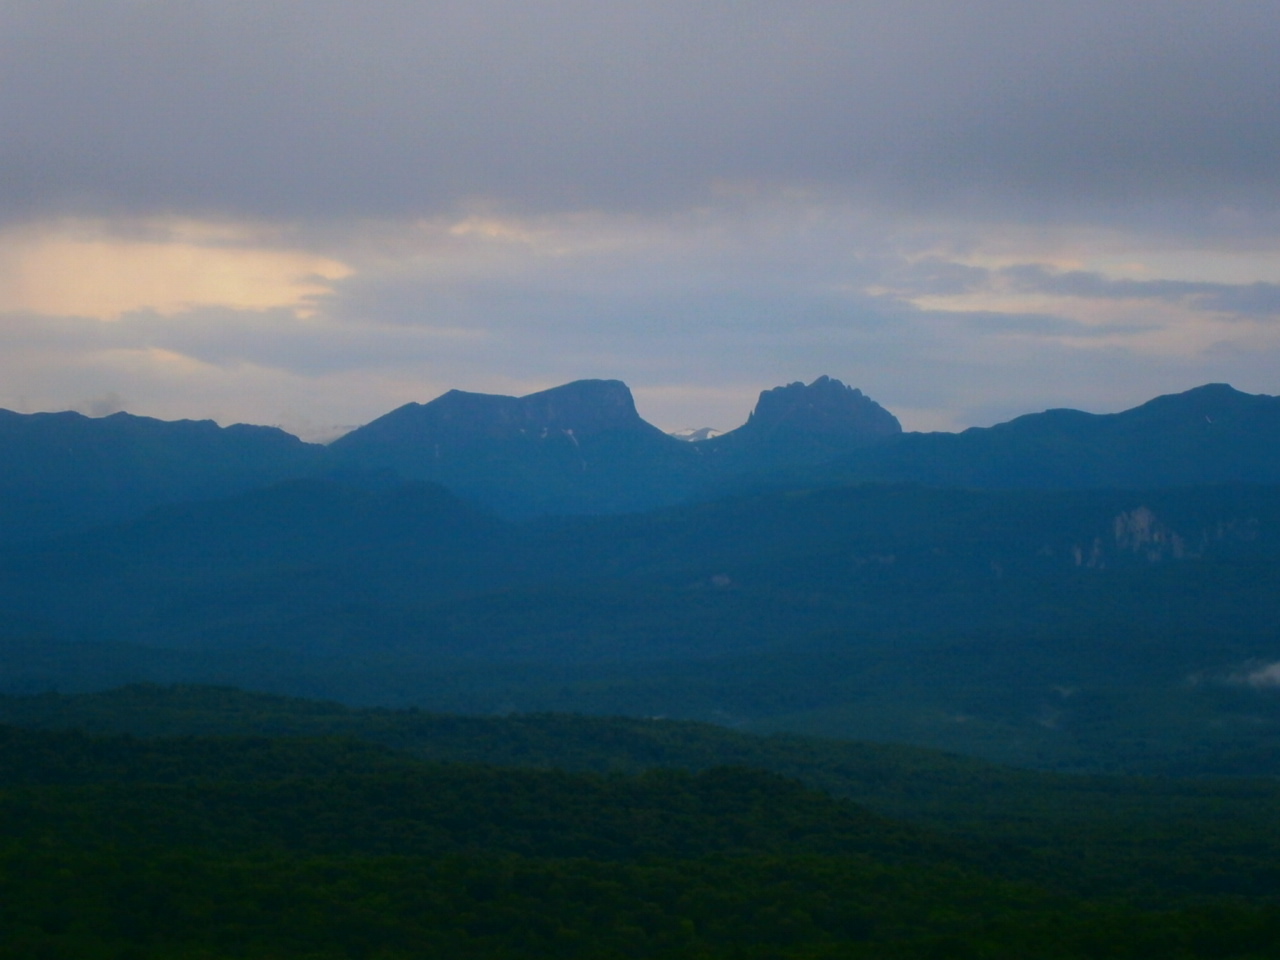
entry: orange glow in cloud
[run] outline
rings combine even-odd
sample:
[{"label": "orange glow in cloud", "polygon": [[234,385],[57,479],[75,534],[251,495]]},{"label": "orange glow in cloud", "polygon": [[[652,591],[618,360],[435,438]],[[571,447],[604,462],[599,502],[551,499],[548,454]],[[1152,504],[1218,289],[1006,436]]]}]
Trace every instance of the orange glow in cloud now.
[{"label": "orange glow in cloud", "polygon": [[146,309],[170,315],[195,306],[222,306],[237,309],[291,308],[306,317],[312,299],[329,291],[332,282],[352,273],[344,263],[309,252],[227,241],[227,228],[200,230],[198,224],[183,224],[158,238],[114,235],[94,224],[74,223],[28,227],[0,235],[0,312],[23,312],[113,320],[130,311]]}]

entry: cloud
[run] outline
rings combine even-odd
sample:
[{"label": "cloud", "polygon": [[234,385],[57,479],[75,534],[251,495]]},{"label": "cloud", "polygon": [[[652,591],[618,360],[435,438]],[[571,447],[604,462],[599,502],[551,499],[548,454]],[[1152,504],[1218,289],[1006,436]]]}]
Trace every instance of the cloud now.
[{"label": "cloud", "polygon": [[1233,674],[1227,679],[1232,683],[1245,685],[1258,689],[1276,688],[1280,686],[1280,662],[1259,665],[1249,668],[1247,672]]},{"label": "cloud", "polygon": [[1139,280],[1124,278],[1112,279],[1095,272],[1081,271],[1059,272],[1038,264],[1023,264],[1005,268],[1001,273],[1014,289],[1070,297],[1113,300],[1145,299],[1188,304],[1199,310],[1245,315],[1273,316],[1280,313],[1280,284],[1261,282],[1230,284],[1176,280]]},{"label": "cloud", "polygon": [[[120,221],[100,235],[130,251],[173,244],[219,255],[279,251],[284,265],[325,259],[342,265],[346,275],[312,280],[321,291],[298,293],[288,272],[280,273],[280,303],[259,307],[229,301],[108,312],[112,319],[15,311],[0,315],[0,405],[23,409],[86,408],[86,397],[127,396],[130,412],[285,424],[317,437],[369,419],[410,400],[426,401],[450,388],[521,394],[583,377],[619,377],[633,386],[642,413],[667,428],[740,425],[763,388],[827,373],[856,385],[898,414],[908,428],[955,429],[1051,406],[1115,409],[1213,379],[1265,391],[1280,355],[1277,333],[1233,319],[1213,327],[1182,307],[1151,312],[1147,300],[1038,294],[1053,308],[998,300],[1011,284],[1001,264],[984,265],[981,232],[882,221],[854,207],[824,205],[811,198],[759,197],[746,209],[733,196],[723,205],[677,215],[547,214],[529,217],[479,212],[407,222],[375,221],[326,232],[217,221]],[[127,302],[148,301],[146,272]],[[1053,281],[1058,273],[1045,266],[1033,276]]]},{"label": "cloud", "polygon": [[964,314],[964,322],[976,331],[1017,334],[1043,337],[1093,339],[1107,338],[1151,331],[1155,326],[1109,324],[1104,326],[1092,325],[1063,316],[1027,314],[986,313],[977,312]]},{"label": "cloud", "polygon": [[286,306],[306,314],[310,300],[329,291],[331,282],[351,273],[344,264],[312,252],[253,244],[252,238],[239,237],[229,225],[190,223],[159,224],[61,220],[0,231],[0,312],[24,312],[115,319],[130,311],[145,309],[168,315],[206,303],[247,310]]},{"label": "cloud", "polygon": [[1279,364],[1280,104],[1270,91],[1280,22],[1263,4],[1081,0],[1071,5],[988,0],[650,2],[314,0],[16,0],[0,5],[0,88],[0,192],[0,403],[37,410],[125,396],[134,412],[300,423],[319,433],[452,388],[521,394],[579,377],[625,378],[663,426],[736,426],[763,388],[828,373],[860,387],[914,426],[960,427],[1054,405],[1110,410],[1214,379],[1272,393]]},{"label": "cloud", "polygon": [[104,417],[119,412],[126,411],[127,403],[118,393],[111,391],[97,398],[85,400],[72,406],[72,409],[91,417]]},{"label": "cloud", "polygon": [[187,212],[282,219],[420,216],[454,212],[468,199],[488,198],[519,212],[680,210],[702,201],[716,183],[780,185],[846,191],[899,212],[944,208],[1067,221],[1173,215],[1207,227],[1226,205],[1270,216],[1276,212],[1280,103],[1269,95],[1280,23],[1266,4],[1080,0],[1071,4],[1025,4],[1009,0],[862,2],[720,0],[613,5],[581,0],[446,0],[438,3],[242,0],[15,0],[0,9],[0,84],[15,95],[0,102],[2,215],[23,220],[52,213]]}]

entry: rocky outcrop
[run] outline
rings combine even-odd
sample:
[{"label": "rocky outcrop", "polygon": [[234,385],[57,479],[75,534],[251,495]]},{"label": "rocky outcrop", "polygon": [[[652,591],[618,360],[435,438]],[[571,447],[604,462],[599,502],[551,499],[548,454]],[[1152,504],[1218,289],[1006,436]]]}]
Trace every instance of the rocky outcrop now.
[{"label": "rocky outcrop", "polygon": [[747,422],[739,428],[698,444],[722,471],[759,476],[822,462],[902,434],[898,419],[859,390],[824,375],[807,385],[799,381],[762,392]]},{"label": "rocky outcrop", "polygon": [[798,382],[761,392],[755,409],[742,429],[765,437],[781,434],[812,434],[857,441],[872,441],[901,433],[902,429],[897,418],[859,390],[827,376],[821,376],[808,385]]}]

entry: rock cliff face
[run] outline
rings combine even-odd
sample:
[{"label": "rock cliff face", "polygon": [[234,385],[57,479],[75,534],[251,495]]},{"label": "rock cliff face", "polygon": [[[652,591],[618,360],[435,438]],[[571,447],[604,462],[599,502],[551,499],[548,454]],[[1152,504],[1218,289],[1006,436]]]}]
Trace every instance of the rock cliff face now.
[{"label": "rock cliff face", "polygon": [[720,473],[728,475],[739,473],[756,476],[820,463],[902,434],[898,419],[859,390],[824,375],[807,385],[799,382],[763,391],[747,422],[739,428],[698,444]]},{"label": "rock cliff face", "polygon": [[688,469],[694,456],[687,446],[640,418],[628,387],[618,380],[582,380],[522,397],[451,391],[426,404],[409,403],[332,443],[329,449],[337,464],[355,471],[385,471],[400,478],[431,480],[497,510],[513,515],[561,512],[612,512],[646,508],[675,501],[689,492],[693,480]]},{"label": "rock cliff face", "polygon": [[859,390],[827,376],[822,376],[808,385],[798,382],[761,392],[756,408],[742,429],[763,436],[771,436],[783,433],[803,433],[829,436],[834,438],[871,441],[902,433],[898,419]]},{"label": "rock cliff face", "polygon": [[520,414],[528,423],[545,429],[571,431],[580,438],[610,431],[639,431],[648,433],[657,430],[638,415],[631,392],[624,382],[616,380],[580,380],[558,387],[519,398]]},{"label": "rock cliff face", "polygon": [[656,430],[639,417],[627,385],[617,380],[581,380],[520,398],[452,390],[426,404],[409,403],[336,441],[330,447],[336,452],[359,449],[371,444],[511,440],[544,440],[556,437],[588,437],[612,431],[634,431],[647,432]]}]

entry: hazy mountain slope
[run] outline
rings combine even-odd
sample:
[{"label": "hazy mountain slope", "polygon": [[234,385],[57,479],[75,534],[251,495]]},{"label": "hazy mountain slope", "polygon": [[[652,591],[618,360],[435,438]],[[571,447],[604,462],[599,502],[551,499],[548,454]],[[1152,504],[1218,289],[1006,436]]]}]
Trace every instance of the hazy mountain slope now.
[{"label": "hazy mountain slope", "polygon": [[323,645],[322,634],[309,633],[306,622],[317,614],[342,619],[343,611],[369,609],[389,587],[396,596],[408,590],[417,601],[457,597],[502,578],[500,561],[510,526],[481,513],[434,484],[412,484],[376,492],[320,480],[296,480],[249,492],[230,499],[168,506],[132,523],[12,549],[0,563],[12,576],[0,590],[5,599],[4,613],[34,629],[64,637],[179,646],[272,643],[293,648]]},{"label": "hazy mountain slope", "polygon": [[163,421],[121,413],[92,419],[72,412],[23,415],[0,409],[0,542],[32,538],[126,520],[160,504],[225,496],[316,470],[324,450],[274,428],[240,425],[221,428],[212,421]]},{"label": "hazy mountain slope", "polygon": [[905,434],[853,453],[812,474],[815,479],[916,481],[940,486],[1057,489],[1101,487],[1135,488],[1214,483],[1280,483],[1280,397],[1243,394],[1224,384],[1210,384],[1183,393],[1161,397],[1122,413],[1097,415],[1071,410],[1054,410],[1024,416],[989,428],[974,428],[958,434]]},{"label": "hazy mountain slope", "polygon": [[148,662],[138,645],[187,650],[181,659],[160,651],[139,679],[209,679],[371,703],[414,703],[452,710],[552,709],[691,717],[767,727],[936,743],[1026,763],[1209,764],[1254,762],[1280,718],[1264,667],[1279,660],[1273,625],[1280,620],[1280,490],[1268,487],[1018,493],[870,487],[776,493],[635,516],[565,518],[513,525],[470,513],[438,487],[368,492],[314,482],[290,484],[220,503],[175,507],[120,529],[0,556],[0,613],[9,623],[7,690],[61,682],[83,690],[92,676],[124,682],[129,674],[84,673],[92,659],[33,639],[112,641],[130,662]]},{"label": "hazy mountain slope", "polygon": [[[1267,470],[1276,400],[1205,387],[1106,418],[1059,411],[945,439],[951,463],[969,464],[975,489],[903,485],[795,486],[634,514],[549,517],[518,523],[494,518],[430,482],[395,487],[386,471],[349,469],[353,484],[298,479],[219,500],[170,504],[130,523],[0,548],[0,690],[92,689],[133,680],[226,682],[369,704],[415,704],[468,713],[540,709],[698,718],[751,727],[911,741],[1028,764],[1231,772],[1277,770],[1280,585],[1280,487],[1262,485],[1178,486],[1189,464],[1211,476]],[[715,472],[713,448],[663,437],[639,420],[621,383],[587,382],[522,399],[461,396],[402,415],[465,452],[478,431],[508,453],[530,449],[529,424],[558,424],[565,444],[624,435],[671,452],[703,482]],[[794,415],[842,435],[852,410],[891,427],[872,402],[832,380],[781,389],[780,424]],[[176,457],[170,437],[199,433],[198,454],[238,435],[214,426],[147,423],[139,428]],[[1027,464],[1026,483],[1071,475],[1075,490],[977,489],[1004,476],[1007,462]],[[1146,489],[1094,489],[1107,462],[1115,475],[1149,469],[1159,482]],[[883,458],[930,438],[893,434],[863,447],[860,456]],[[392,448],[421,455],[421,438],[391,417]],[[600,462],[653,492],[625,455]],[[547,496],[579,497],[563,471]],[[267,431],[267,441],[309,457],[309,448]],[[107,423],[70,417],[67,424],[93,432]],[[106,418],[130,436],[137,418]],[[533,475],[503,472],[517,492]],[[834,412],[805,404],[830,393]],[[151,468],[169,478],[163,456]]]},{"label": "hazy mountain slope", "polygon": [[323,447],[304,443],[276,429],[239,425],[221,429],[211,422],[166,422],[120,414],[95,420],[72,413],[21,415],[0,410],[0,542],[28,539],[132,519],[156,505],[220,497],[291,478],[329,476],[375,490],[413,479],[438,482],[463,498],[510,517],[638,512],[766,485],[839,484],[869,480],[919,482],[937,486],[1046,489],[1169,486],[1208,483],[1280,482],[1280,400],[1213,385],[1156,400],[1128,412],[1101,416],[1061,410],[1029,415],[999,426],[956,434],[903,434],[895,417],[859,391],[825,377],[764,391],[744,426],[704,441],[681,442],[640,419],[628,388],[619,381],[583,380],[520,398],[451,391],[427,404],[408,404]]},{"label": "hazy mountain slope", "polygon": [[[115,617],[130,617],[133,636],[176,642],[188,630],[209,631],[211,610],[230,609],[236,596],[245,608],[318,610],[356,601],[394,606],[462,605],[499,626],[509,605],[526,631],[546,616],[570,622],[595,601],[629,607],[707,653],[717,649],[706,630],[733,610],[743,611],[730,620],[741,650],[789,618],[799,633],[838,628],[857,609],[861,632],[941,629],[955,624],[958,610],[991,626],[1005,616],[1030,627],[1058,592],[1103,591],[1128,578],[1152,583],[1252,564],[1267,570],[1280,552],[1280,509],[1275,488],[1245,487],[1135,492],[1010,493],[876,486],[769,494],[628,517],[566,518],[518,525],[481,515],[438,487],[423,485],[371,492],[320,481],[297,481],[223,501],[170,507],[130,525],[0,553],[4,610],[88,632],[125,639]],[[1221,607],[1221,626],[1254,613],[1205,598],[1204,617]],[[626,623],[602,624],[591,615],[576,633],[612,635]],[[1163,609],[1143,611],[1152,628],[1177,625]],[[628,655],[648,656],[642,638],[634,638]],[[543,657],[571,655],[543,643]]]},{"label": "hazy mountain slope", "polygon": [[627,386],[619,381],[585,380],[520,398],[451,391],[427,404],[408,404],[336,440],[329,451],[337,466],[354,471],[385,471],[401,478],[437,481],[462,496],[508,515],[559,513],[605,513],[644,509],[678,501],[688,495],[697,473],[699,457],[686,445],[640,419]]}]

